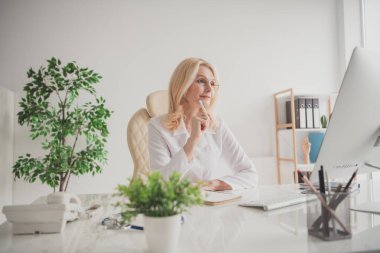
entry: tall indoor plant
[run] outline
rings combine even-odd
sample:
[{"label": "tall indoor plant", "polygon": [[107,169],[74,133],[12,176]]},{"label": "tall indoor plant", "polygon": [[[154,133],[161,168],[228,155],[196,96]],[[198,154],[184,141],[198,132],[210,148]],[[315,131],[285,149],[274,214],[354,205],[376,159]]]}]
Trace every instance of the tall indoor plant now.
[{"label": "tall indoor plant", "polygon": [[[29,182],[33,182],[38,178],[41,182],[61,191],[66,191],[71,175],[81,175],[87,173],[100,173],[107,160],[107,153],[105,146],[109,133],[106,121],[111,116],[111,111],[105,107],[105,99],[96,95],[95,86],[102,77],[89,68],[81,68],[74,61],[63,65],[59,59],[51,58],[46,66],[41,67],[36,71],[31,69],[26,73],[30,81],[24,86],[25,96],[21,98],[20,106],[21,110],[18,114],[18,123],[22,125],[27,124],[30,128],[30,135],[33,140],[40,138],[42,142],[42,148],[47,151],[44,156],[35,158],[28,154],[19,157],[13,167],[14,178],[23,178]],[[79,103],[77,98],[85,92],[90,94],[90,99]]]},{"label": "tall indoor plant", "polygon": [[181,214],[193,205],[202,204],[201,192],[198,185],[193,185],[186,179],[181,180],[180,173],[174,172],[169,178],[169,180],[164,180],[161,174],[156,171],[149,174],[146,182],[139,178],[130,182],[129,185],[118,185],[118,195],[125,198],[126,201],[118,202],[117,206],[122,207],[122,217],[123,221],[129,223],[139,214],[144,214],[144,228],[146,235],[148,246],[151,253],[160,252],[173,252],[178,241],[180,229]]}]

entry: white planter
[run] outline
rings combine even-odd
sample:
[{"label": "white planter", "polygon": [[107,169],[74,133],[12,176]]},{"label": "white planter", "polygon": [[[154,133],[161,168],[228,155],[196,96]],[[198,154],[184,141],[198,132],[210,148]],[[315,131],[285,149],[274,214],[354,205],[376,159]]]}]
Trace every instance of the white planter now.
[{"label": "white planter", "polygon": [[144,229],[146,236],[148,247],[150,253],[171,253],[175,252],[178,242],[180,233],[181,219],[181,213],[176,215],[167,217],[154,217],[144,216]]}]

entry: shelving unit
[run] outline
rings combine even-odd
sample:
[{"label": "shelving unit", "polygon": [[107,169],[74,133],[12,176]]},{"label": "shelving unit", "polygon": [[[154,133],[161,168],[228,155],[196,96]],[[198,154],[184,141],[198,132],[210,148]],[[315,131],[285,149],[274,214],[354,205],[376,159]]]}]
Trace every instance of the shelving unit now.
[{"label": "shelving unit", "polygon": [[[281,91],[274,94],[275,121],[276,143],[276,155],[277,171],[278,183],[281,184],[281,167],[283,163],[293,164],[294,172],[294,182],[297,183],[299,182],[297,170],[305,172],[310,172],[313,170],[314,164],[304,164],[299,162],[299,157],[297,153],[299,153],[299,145],[296,141],[303,135],[305,136],[314,131],[320,132],[327,130],[320,128],[304,128],[302,129],[296,128],[295,117],[295,103],[294,101],[296,96],[293,91],[293,89],[286,89],[288,90]],[[322,110],[323,114],[330,115],[333,107],[332,100],[333,95],[309,94],[297,94],[297,97],[312,97],[320,99],[320,109],[323,108]],[[288,155],[281,155],[281,149],[285,149],[280,144],[281,135],[285,135],[291,139],[289,145],[291,150]],[[286,123],[284,116],[285,114],[285,101],[290,99],[291,119],[291,123]]]}]

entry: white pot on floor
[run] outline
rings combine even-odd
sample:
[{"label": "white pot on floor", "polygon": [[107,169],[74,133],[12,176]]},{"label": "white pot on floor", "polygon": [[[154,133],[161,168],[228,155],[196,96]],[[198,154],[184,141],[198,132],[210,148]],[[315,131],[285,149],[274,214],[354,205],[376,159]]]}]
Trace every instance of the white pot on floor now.
[{"label": "white pot on floor", "polygon": [[148,247],[150,253],[172,253],[176,251],[180,233],[181,219],[181,214],[177,214],[177,215],[165,217],[154,217],[144,216],[144,229],[146,236]]}]

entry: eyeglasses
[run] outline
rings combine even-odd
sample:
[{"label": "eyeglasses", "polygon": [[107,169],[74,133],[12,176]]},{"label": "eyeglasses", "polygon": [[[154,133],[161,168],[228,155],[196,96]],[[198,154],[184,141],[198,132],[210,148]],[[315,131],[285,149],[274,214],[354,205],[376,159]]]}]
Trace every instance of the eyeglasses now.
[{"label": "eyeglasses", "polygon": [[214,90],[218,90],[218,89],[220,85],[218,84],[213,80],[209,81],[209,80],[203,77],[200,77],[195,80],[195,81],[201,88],[205,89],[208,85]]}]

